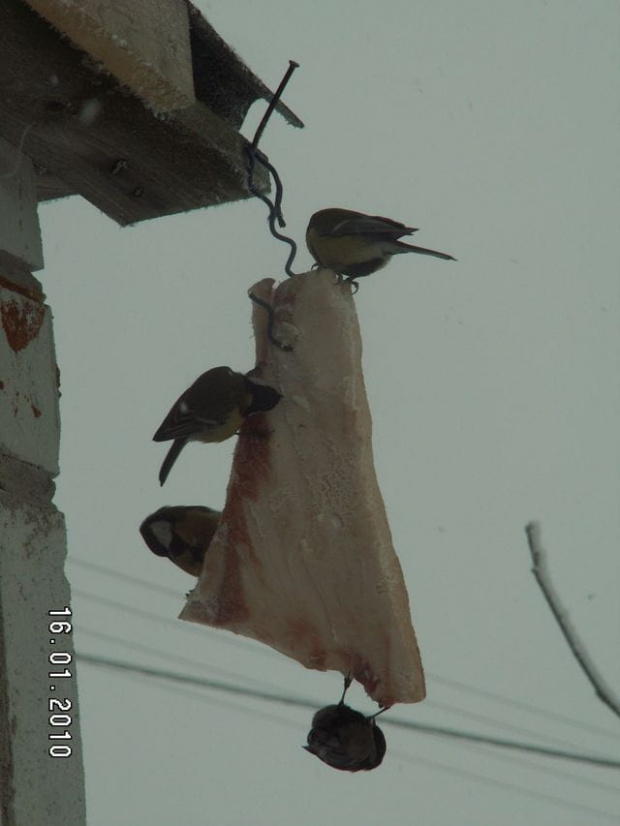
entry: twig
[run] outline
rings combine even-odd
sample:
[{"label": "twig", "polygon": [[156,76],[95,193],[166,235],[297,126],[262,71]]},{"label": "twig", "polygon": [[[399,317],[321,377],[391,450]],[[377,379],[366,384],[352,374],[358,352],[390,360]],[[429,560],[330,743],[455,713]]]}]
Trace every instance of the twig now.
[{"label": "twig", "polygon": [[585,646],[580,639],[551,583],[546,561],[546,553],[542,547],[540,537],[540,527],[536,522],[531,522],[526,525],[525,530],[533,563],[532,572],[567,643],[573,655],[593,687],[597,697],[611,709],[620,718],[620,702],[590,659]]}]

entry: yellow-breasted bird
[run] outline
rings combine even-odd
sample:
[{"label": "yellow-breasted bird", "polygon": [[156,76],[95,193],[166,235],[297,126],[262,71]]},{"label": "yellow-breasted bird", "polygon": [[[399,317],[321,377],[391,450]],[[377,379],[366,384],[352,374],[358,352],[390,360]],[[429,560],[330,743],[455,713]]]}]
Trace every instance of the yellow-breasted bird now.
[{"label": "yellow-breasted bird", "polygon": [[239,429],[245,418],[256,413],[269,411],[277,405],[282,395],[272,387],[253,377],[236,372],[225,366],[220,366],[203,373],[177,400],[153,437],[154,441],[174,441],[162,464],[159,475],[159,481],[162,486],[178,456],[188,441],[220,442],[233,436]]},{"label": "yellow-breasted bird", "polygon": [[204,558],[220,520],[221,512],[202,506],[165,506],[148,516],[140,526],[140,532],[149,549],[157,556],[167,557],[176,565],[191,576],[198,577],[202,570]]},{"label": "yellow-breasted bird", "polygon": [[355,211],[336,208],[328,208],[317,212],[311,217],[306,234],[307,247],[319,266],[330,269],[340,276],[346,276],[350,281],[370,274],[385,266],[393,255],[412,252],[448,260],[456,260],[451,255],[405,243],[399,240],[402,236],[411,235],[418,230],[387,218],[367,215]]}]

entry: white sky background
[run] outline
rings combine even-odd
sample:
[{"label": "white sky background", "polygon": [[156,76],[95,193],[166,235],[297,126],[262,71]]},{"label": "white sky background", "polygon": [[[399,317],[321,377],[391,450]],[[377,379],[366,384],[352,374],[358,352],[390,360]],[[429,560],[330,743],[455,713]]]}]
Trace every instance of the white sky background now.
[{"label": "white sky background", "polygon": [[[597,701],[562,640],[531,575],[523,525],[539,518],[554,580],[594,659],[613,686],[620,686],[618,417],[620,413],[618,243],[620,113],[618,108],[620,8],[615,2],[452,0],[404,2],[197,2],[224,39],[274,89],[292,57],[300,63],[284,98],[307,125],[300,132],[274,116],[261,144],[284,179],[287,228],[300,244],[297,270],[311,266],[302,240],[310,213],[336,205],[388,216],[420,228],[415,243],[454,254],[459,263],[401,255],[384,272],[363,281],[355,300],[363,333],[365,378],[373,417],[376,467],[404,573],[428,682],[428,699],[420,705],[397,707],[392,716],[619,757],[620,722]],[[250,200],[121,229],[83,200],[76,198],[41,207],[46,263],[41,279],[54,313],[61,382],[62,441],[57,503],[67,516],[70,556],[172,589],[171,597],[69,562],[78,650],[315,699],[318,706],[338,700],[340,675],[308,671],[269,649],[231,634],[174,621],[193,580],[147,550],[136,530],[143,517],[165,503],[222,506],[234,442],[186,448],[162,491],[156,475],[167,448],[150,440],[173,401],[202,371],[221,364],[245,371],[254,363],[246,288],[265,275],[282,279],[287,250],[268,235],[265,205]],[[517,826],[521,824],[583,826],[620,821],[618,772],[473,746],[392,728],[383,720],[389,751],[379,770],[352,775],[334,771],[302,750],[312,713],[108,671],[84,663],[78,668],[90,825],[281,824]],[[599,733],[491,700],[475,693],[483,690],[602,729]],[[366,713],[373,707],[360,688],[351,690],[350,703]],[[263,110],[255,107],[243,132],[250,136]],[[152,612],[152,618],[132,615],[125,606]],[[126,645],[151,646],[153,654]]]}]

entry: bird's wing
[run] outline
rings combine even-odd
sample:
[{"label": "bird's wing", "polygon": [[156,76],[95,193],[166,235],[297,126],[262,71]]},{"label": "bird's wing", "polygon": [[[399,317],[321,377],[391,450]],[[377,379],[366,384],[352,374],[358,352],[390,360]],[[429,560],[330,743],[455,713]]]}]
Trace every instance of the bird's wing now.
[{"label": "bird's wing", "polygon": [[216,428],[224,423],[225,419],[202,415],[185,403],[179,402],[172,409],[162,423],[153,437],[153,441],[165,441],[176,439],[190,438],[198,433]]},{"label": "bird's wing", "polygon": [[397,238],[403,235],[408,235],[417,231],[417,229],[408,227],[401,223],[385,218],[378,216],[359,215],[346,218],[334,226],[328,234],[333,237],[339,237],[349,235],[367,235],[386,238]]}]

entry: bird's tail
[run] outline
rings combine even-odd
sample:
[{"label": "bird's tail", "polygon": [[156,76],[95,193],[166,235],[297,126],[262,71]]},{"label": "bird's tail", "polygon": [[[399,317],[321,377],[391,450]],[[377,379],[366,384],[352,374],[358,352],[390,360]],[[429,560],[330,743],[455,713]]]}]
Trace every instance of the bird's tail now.
[{"label": "bird's tail", "polygon": [[394,242],[395,248],[393,252],[397,254],[399,253],[412,252],[439,258],[446,260],[456,260],[453,256],[437,251],[428,249],[398,241]]},{"label": "bird's tail", "polygon": [[173,466],[182,450],[185,446],[187,442],[187,439],[175,439],[172,444],[162,464],[159,474],[160,485],[163,486]]}]

